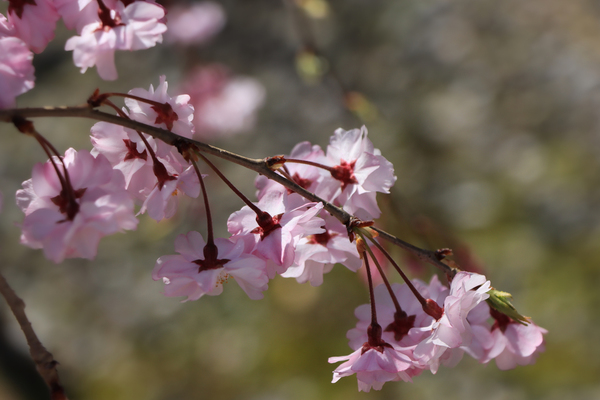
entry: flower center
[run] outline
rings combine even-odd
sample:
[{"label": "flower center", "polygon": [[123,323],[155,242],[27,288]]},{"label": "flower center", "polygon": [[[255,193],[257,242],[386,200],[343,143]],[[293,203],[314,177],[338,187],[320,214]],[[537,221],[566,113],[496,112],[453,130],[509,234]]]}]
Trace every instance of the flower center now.
[{"label": "flower center", "polygon": [[349,163],[343,160],[342,160],[339,165],[335,166],[331,172],[333,178],[340,181],[342,189],[343,190],[349,185],[358,183],[354,175],[354,168],[356,160]]},{"label": "flower center", "polygon": [[128,139],[123,139],[123,141],[128,150],[128,151],[125,157],[124,156],[124,161],[128,161],[129,160],[138,158],[140,159],[147,160],[147,152],[145,149],[141,154],[137,149],[137,144]]},{"label": "flower center", "polygon": [[266,237],[272,232],[281,227],[279,223],[283,215],[283,213],[272,217],[268,212],[263,212],[259,215],[257,215],[256,220],[259,226],[251,231],[251,233],[258,234],[261,236],[261,241]]},{"label": "flower center", "polygon": [[75,200],[81,198],[87,189],[88,188],[82,188],[77,190],[70,194],[67,194],[63,188],[60,193],[60,194],[50,199],[52,202],[59,207],[59,211],[68,217],[64,220],[59,222],[70,221],[74,219],[79,210],[79,203]]}]

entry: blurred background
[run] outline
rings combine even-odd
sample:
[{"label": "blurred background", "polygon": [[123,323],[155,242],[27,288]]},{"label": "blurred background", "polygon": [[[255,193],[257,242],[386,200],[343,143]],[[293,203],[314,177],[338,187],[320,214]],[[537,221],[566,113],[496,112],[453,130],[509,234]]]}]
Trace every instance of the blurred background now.
[{"label": "blurred background", "polygon": [[[483,366],[466,356],[457,367],[417,377],[413,383],[387,383],[380,392],[358,393],[355,376],[330,384],[334,366],[327,363],[328,357],[350,354],[345,332],[355,326],[354,308],[369,301],[362,277],[337,265],[319,288],[279,277],[270,283],[264,300],[252,301],[231,281],[220,296],[185,303],[161,295],[163,283],[152,281],[151,272],[157,257],[174,253],[173,238],[192,229],[205,232],[205,219],[200,201],[181,201],[178,216],[159,224],[143,215],[137,231],[103,238],[95,261],[69,260],[58,266],[44,259],[42,252],[20,246],[18,224],[24,217],[14,203],[14,193],[30,175],[33,163],[47,160],[40,147],[8,125],[0,126],[0,189],[4,196],[0,233],[0,269],[17,293],[26,301],[28,316],[42,341],[58,361],[61,378],[70,399],[153,400],[205,399],[224,400],[375,399],[600,399],[600,164],[600,3],[592,0],[498,1],[490,0],[233,0],[210,3],[161,2],[168,10],[173,33],[165,35],[165,44],[145,51],[116,53],[119,80],[104,83],[93,68],[81,75],[63,45],[74,33],[61,26],[46,52],[35,56],[36,88],[18,98],[19,107],[83,104],[93,90],[126,92],[135,87],[158,86],[160,75],[166,75],[172,93],[197,91],[198,139],[256,158],[288,153],[297,142],[308,140],[325,148],[334,129],[368,126],[370,139],[394,165],[398,179],[391,196],[380,197],[383,216],[378,225],[406,240],[426,248],[452,247],[461,266],[484,273],[496,288],[513,293],[516,308],[547,330],[545,351],[534,365],[501,372],[493,363]],[[0,301],[0,400],[43,399],[44,385],[36,377],[22,333],[4,302]],[[36,119],[36,128],[62,152],[69,147],[90,149],[88,120]],[[243,206],[216,178],[209,177],[209,193],[218,235],[226,235],[226,216]],[[223,172],[249,196],[253,195],[254,173],[220,162]],[[413,277],[428,279],[435,271],[390,248]],[[177,7],[204,6],[191,23],[179,19]],[[202,21],[204,30],[190,38],[185,34]]]}]

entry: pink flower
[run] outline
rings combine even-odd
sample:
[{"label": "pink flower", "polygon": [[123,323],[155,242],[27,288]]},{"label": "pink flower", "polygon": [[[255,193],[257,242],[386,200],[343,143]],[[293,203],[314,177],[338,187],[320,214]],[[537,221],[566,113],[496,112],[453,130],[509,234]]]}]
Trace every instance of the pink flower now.
[{"label": "pink flower", "polygon": [[186,300],[196,300],[205,295],[218,295],[222,293],[224,283],[232,276],[235,280],[251,299],[261,299],[263,296],[262,292],[267,289],[268,278],[265,269],[265,261],[245,251],[245,245],[243,241],[236,242],[221,238],[216,238],[213,246],[207,245],[199,233],[193,231],[185,235],[179,235],[175,242],[175,250],[181,254],[161,257],[157,260],[153,273],[153,280],[162,280],[165,284],[165,295],[170,297],[187,296]]},{"label": "pink flower", "polygon": [[[124,174],[125,180],[125,186],[130,192],[133,197],[142,201],[146,199],[141,192],[147,187],[151,188],[156,184],[156,179],[152,167],[152,161],[144,144],[133,130],[127,129],[120,126],[103,122],[98,122],[91,127],[91,141],[94,148],[91,153],[95,156],[101,154],[105,156],[114,168],[119,170]],[[148,140],[150,144],[155,144],[154,139],[150,138]]]},{"label": "pink flower", "polygon": [[[430,335],[420,342],[414,350],[414,355],[422,365],[427,365],[433,373],[436,373],[443,355],[449,349],[456,349],[471,342],[472,336],[471,326],[467,320],[468,313],[490,296],[486,293],[490,290],[490,282],[482,275],[461,271],[453,278],[449,293],[443,300],[443,313],[441,318],[427,327],[420,328],[421,331],[429,331]],[[444,355],[447,363],[455,362],[455,357],[462,356],[462,351],[458,350]],[[439,297],[436,302],[441,303]],[[443,291],[440,297],[444,296]],[[432,299],[437,300],[433,295]]]},{"label": "pink flower", "polygon": [[[161,128],[169,130],[179,135],[187,138],[191,138],[194,132],[194,127],[192,123],[194,108],[189,103],[190,95],[180,95],[173,98],[167,94],[168,84],[164,75],[159,77],[160,82],[155,91],[151,84],[148,91],[141,88],[135,88],[129,91],[128,94],[160,103],[162,105],[152,105],[148,103],[129,98],[125,98],[125,104],[128,108],[130,118],[149,125],[153,125]],[[170,152],[173,146],[167,146]]]},{"label": "pink flower", "polygon": [[[285,163],[285,169],[298,185],[312,192],[322,179],[319,168],[305,164],[297,163]],[[306,141],[297,144],[292,150],[289,156],[285,156],[286,159],[296,159],[320,163],[324,162],[324,151],[317,145],[312,145]],[[267,192],[276,191],[291,193],[290,191],[280,184],[259,174],[255,181],[255,185],[258,190],[257,196],[260,200]]]},{"label": "pink flower", "polygon": [[96,21],[84,26],[81,31],[81,35],[70,38],[66,43],[65,50],[74,50],[73,56],[75,65],[81,68],[82,74],[90,67],[96,65],[100,77],[106,80],[115,80],[117,76],[116,68],[114,62],[114,50],[139,50],[149,48],[162,41],[162,35],[166,30],[166,26],[162,21],[165,15],[164,9],[156,4],[141,1],[137,1],[125,6],[121,2],[117,2],[115,9],[109,9],[100,1],[100,21]]},{"label": "pink flower", "polygon": [[[121,170],[125,176],[126,187],[133,197],[143,202],[139,213],[148,212],[149,216],[157,221],[172,217],[177,209],[177,195],[182,193],[194,198],[200,194],[200,185],[194,169],[179,153],[176,148],[144,134],[150,150],[136,131],[101,122],[94,125],[91,130],[94,154],[104,154],[115,168]],[[170,130],[182,136],[190,138],[193,134],[194,128],[191,122],[193,115],[193,108],[188,104],[189,96],[183,95],[172,98],[167,93],[168,84],[162,75],[157,90],[151,85],[148,91],[140,88],[132,89],[129,95],[145,98],[157,104],[151,104],[126,97],[125,103],[128,109],[124,109],[131,119]]]},{"label": "pink flower", "polygon": [[256,205],[270,216],[269,224],[258,225],[256,213],[246,206],[239,211],[232,214],[229,218],[227,224],[229,232],[233,235],[247,237],[256,244],[253,253],[269,261],[268,268],[269,278],[273,278],[276,273],[282,274],[294,261],[296,253],[295,248],[301,237],[323,232],[324,221],[316,216],[324,206],[320,203],[307,203],[296,193],[289,195],[279,192],[274,192],[264,196]]},{"label": "pink flower", "polygon": [[[178,195],[184,194],[193,198],[199,197],[200,185],[193,166],[188,165],[178,153],[171,151],[172,147],[163,143],[163,156],[157,157],[160,168],[154,168],[154,162],[144,144],[137,133],[131,130],[111,124],[100,122],[94,125],[91,130],[91,140],[94,147],[93,154],[102,154],[106,156],[115,169],[121,170],[125,177],[125,186],[130,195],[142,203],[141,213],[147,212],[150,217],[158,221],[172,217],[177,210],[178,202]],[[154,151],[158,152],[158,141],[146,135],[146,139]]]},{"label": "pink flower", "polygon": [[[162,186],[160,181],[154,185],[148,193],[148,187],[144,188],[140,193],[145,196],[145,200],[139,212],[141,214],[148,212],[149,216],[157,221],[167,218],[171,218],[177,210],[178,201],[177,200],[177,195],[183,193],[195,199],[200,193],[200,185],[194,167],[190,166],[182,172],[167,170],[169,179],[167,179]],[[174,162],[168,162],[167,166],[178,165]]]},{"label": "pink flower", "polygon": [[220,4],[208,1],[193,4],[188,7],[177,6],[170,8],[168,13],[169,19],[167,25],[168,29],[168,33],[165,37],[168,42],[186,45],[198,45],[206,42],[222,29],[226,21],[224,10]]},{"label": "pink flower", "polygon": [[[524,365],[533,364],[539,354],[545,350],[543,335],[548,331],[531,322],[524,325],[482,303],[470,314],[468,319],[473,328],[474,341],[463,349],[482,363],[487,363],[494,358],[499,369],[505,370],[514,368],[518,365]],[[492,326],[487,322],[491,317],[494,322]]]},{"label": "pink flower", "polygon": [[219,136],[230,136],[248,130],[254,125],[257,111],[263,104],[265,96],[265,89],[259,82],[251,78],[239,77],[233,77],[221,66],[211,66],[194,70],[184,86],[183,92],[189,94],[195,110],[194,121],[196,128],[196,134],[204,138],[209,138]]},{"label": "pink flower", "polygon": [[505,326],[504,330],[500,327],[492,330],[494,345],[489,351],[485,360],[494,359],[499,369],[504,370],[515,368],[518,365],[524,365],[533,364],[539,354],[545,350],[543,335],[548,332],[546,329],[542,328],[531,322],[526,325],[522,325],[512,320]]},{"label": "pink flower", "polygon": [[[54,0],[55,6],[65,25],[69,29],[74,29],[80,34],[84,26],[99,20],[98,11],[99,6],[96,0]],[[114,8],[114,4],[117,1],[105,1],[103,2],[108,3],[109,8]]]},{"label": "pink flower", "polygon": [[11,24],[0,14],[0,109],[14,107],[15,105],[15,98],[19,95],[33,88],[35,79],[34,72],[34,68],[32,64],[33,55],[24,42],[20,39],[13,36],[14,30]]},{"label": "pink flower", "polygon": [[[16,191],[17,204],[25,214],[22,229],[21,243],[33,248],[43,248],[45,256],[56,263],[62,262],[66,258],[81,257],[91,259],[95,257],[100,238],[121,231],[135,229],[138,221],[133,214],[133,202],[124,188],[124,179],[121,172],[112,169],[107,159],[100,155],[96,158],[85,150],[78,152],[69,148],[65,153],[64,160],[72,187],[71,196],[67,195],[51,162],[34,165],[32,179],[23,182],[23,189]],[[61,172],[63,166],[55,156],[54,161]]]},{"label": "pink flower", "polygon": [[[418,328],[431,326],[433,319],[423,311],[422,306],[406,284],[392,284],[392,289],[405,315],[397,316],[395,306],[384,284],[376,286],[374,291],[378,322],[383,328],[382,338],[387,342],[404,349],[413,349],[419,343],[428,336],[428,332],[423,332]],[[349,346],[355,350],[367,340],[367,329],[371,322],[371,312],[369,303],[356,308],[355,315],[358,319],[356,327],[348,331]],[[434,274],[429,285],[415,279],[411,281],[422,296],[430,297],[430,288],[436,290],[443,287]]]},{"label": "pink flower", "polygon": [[310,282],[311,286],[320,286],[323,282],[323,274],[331,271],[336,263],[341,263],[355,273],[361,267],[362,261],[359,257],[355,244],[351,243],[348,238],[348,234],[345,226],[336,219],[328,214],[324,216],[325,222],[324,228],[325,232],[302,237],[298,242],[296,246],[296,256],[294,264],[287,269],[281,276],[288,278],[295,278],[300,283]]},{"label": "pink flower", "polygon": [[35,53],[41,53],[47,45],[54,37],[54,32],[59,16],[52,0],[31,0],[27,1],[21,0],[9,0],[8,20],[15,26],[16,36],[23,40]]},{"label": "pink flower", "polygon": [[[338,357],[330,357],[328,361],[332,363],[346,360],[346,362],[340,365],[333,373],[333,378],[332,383],[337,382],[340,378],[356,374],[357,376],[359,391],[369,392],[372,387],[376,390],[380,390],[385,382],[401,380],[408,381],[412,381],[411,377],[406,371],[413,366],[413,361],[399,349],[381,339],[381,327],[377,325],[378,326],[370,328],[370,339],[359,348],[348,356]],[[374,338],[372,331],[376,331]]]},{"label": "pink flower", "polygon": [[374,148],[372,143],[367,137],[367,130],[364,126],[360,129],[345,131],[341,128],[336,130],[330,140],[326,155],[328,165],[334,168],[334,172],[330,173],[323,170],[324,179],[315,191],[336,204],[342,206],[345,210],[364,220],[370,220],[381,216],[376,200],[376,192],[388,193],[396,180],[394,173],[393,165],[382,156],[380,150]]}]

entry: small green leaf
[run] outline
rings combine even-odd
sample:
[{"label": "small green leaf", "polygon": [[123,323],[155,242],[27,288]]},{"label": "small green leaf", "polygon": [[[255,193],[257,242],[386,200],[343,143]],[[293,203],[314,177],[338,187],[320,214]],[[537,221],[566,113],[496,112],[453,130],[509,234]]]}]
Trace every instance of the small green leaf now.
[{"label": "small green leaf", "polygon": [[486,300],[489,305],[496,310],[506,315],[515,321],[520,323],[523,325],[527,325],[529,322],[529,317],[524,316],[520,314],[512,304],[510,300],[512,300],[512,295],[509,293],[500,291],[495,289],[492,289],[486,293],[488,293],[490,297]]}]

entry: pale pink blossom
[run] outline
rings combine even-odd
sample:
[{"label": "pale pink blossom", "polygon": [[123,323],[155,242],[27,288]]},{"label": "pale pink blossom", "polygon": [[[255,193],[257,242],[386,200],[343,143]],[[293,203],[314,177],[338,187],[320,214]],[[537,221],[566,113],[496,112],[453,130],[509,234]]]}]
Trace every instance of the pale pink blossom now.
[{"label": "pale pink blossom", "polygon": [[381,339],[381,328],[379,325],[373,326],[369,326],[369,339],[362,346],[348,356],[338,357],[330,357],[328,361],[331,363],[342,361],[346,361],[337,368],[333,373],[333,384],[343,377],[356,374],[357,378],[359,391],[369,392],[372,387],[376,390],[380,390],[385,382],[402,380],[407,381],[412,381],[411,375],[406,371],[413,367],[413,362],[402,350],[391,344]]},{"label": "pale pink blossom", "polygon": [[35,76],[34,75],[34,68],[32,64],[33,54],[22,40],[13,36],[14,31],[12,25],[0,14],[0,109],[14,107],[16,104],[15,100],[17,96],[28,91],[34,87]]},{"label": "pale pink blossom", "polygon": [[[413,353],[422,365],[427,366],[435,374],[442,360],[449,365],[462,357],[462,351],[459,347],[468,345],[472,339],[472,329],[467,319],[468,313],[490,296],[486,293],[490,290],[490,283],[483,275],[461,271],[453,278],[448,295],[444,299],[432,297],[439,304],[443,304],[443,313],[440,319],[432,322],[431,326],[419,328],[421,332],[430,332],[428,336],[418,344]],[[449,354],[443,354],[450,349]]]},{"label": "pale pink blossom", "polygon": [[[514,368],[518,365],[524,365],[533,364],[539,354],[545,350],[544,336],[548,331],[530,321],[525,325],[513,320],[509,317],[489,307],[487,303],[480,303],[469,315],[468,320],[472,327],[474,337],[472,343],[464,348],[467,353],[477,359],[483,364],[495,359],[498,369],[505,370]],[[488,321],[493,320],[492,326]]]},{"label": "pale pink blossom", "polygon": [[[192,123],[194,110],[193,106],[189,104],[190,95],[181,95],[172,97],[167,94],[168,84],[164,75],[159,78],[160,82],[156,89],[151,84],[148,91],[141,88],[135,88],[129,91],[128,94],[150,100],[161,104],[161,106],[154,105],[141,101],[130,98],[125,98],[125,104],[129,110],[128,114],[130,118],[149,125],[153,125],[170,131],[186,138],[191,138],[194,132],[194,127]],[[168,146],[169,152],[172,146]]]},{"label": "pale pink blossom", "polygon": [[[433,318],[424,312],[420,303],[406,284],[393,284],[392,289],[401,308],[400,313],[396,309],[391,297],[385,285],[381,284],[375,288],[374,292],[378,323],[382,326],[382,339],[393,346],[411,360],[412,366],[405,371],[410,377],[418,376],[425,368],[413,354],[417,345],[429,335],[428,331],[420,328],[432,326]],[[367,332],[371,322],[371,307],[368,303],[356,308],[355,315],[358,319],[356,327],[348,331],[349,346],[353,349],[359,349],[368,338]],[[448,291],[438,280],[435,274],[428,285],[416,279],[411,281],[420,294],[425,297]]]},{"label": "pale pink blossom", "polygon": [[[145,187],[153,187],[156,182],[156,178],[152,168],[152,159],[150,157],[143,141],[141,141],[137,133],[130,129],[120,126],[103,122],[98,122],[91,127],[91,142],[94,147],[91,153],[95,156],[100,153],[105,156],[114,168],[120,170],[124,174],[126,187],[134,198],[144,201],[145,197],[141,193]],[[147,138],[148,142],[156,148],[154,138]]]},{"label": "pale pink blossom", "polygon": [[362,219],[369,220],[379,217],[381,213],[376,201],[376,192],[388,193],[396,180],[394,173],[393,165],[382,156],[380,150],[375,148],[367,137],[368,131],[364,126],[360,129],[355,129],[348,131],[337,129],[331,138],[326,153],[327,165],[334,168],[334,172],[321,171],[326,177],[315,190],[318,194],[349,212]]},{"label": "pale pink blossom", "polygon": [[217,255],[207,250],[207,244],[198,232],[193,231],[185,235],[179,235],[175,242],[175,250],[181,254],[160,257],[157,261],[153,273],[153,280],[162,280],[165,285],[164,295],[171,297],[187,296],[186,300],[196,300],[205,295],[218,295],[222,293],[223,285],[231,276],[235,280],[251,299],[261,299],[263,296],[262,292],[268,288],[268,279],[265,269],[265,261],[260,258],[246,252],[244,241],[232,241],[222,238],[216,238],[212,250],[217,249]]},{"label": "pale pink blossom", "polygon": [[268,261],[268,273],[271,278],[286,271],[294,261],[296,253],[295,247],[302,236],[323,233],[324,220],[316,216],[324,206],[320,203],[307,203],[296,193],[289,195],[279,192],[274,192],[264,196],[257,204],[258,208],[270,215],[269,227],[261,227],[256,220],[256,213],[247,206],[229,216],[227,224],[229,232],[233,235],[240,236],[246,236],[255,243],[254,253]]},{"label": "pale pink blossom", "polygon": [[[397,317],[395,306],[385,284],[375,286],[374,293],[378,322],[383,328],[382,338],[387,342],[404,349],[412,349],[426,337],[428,336],[428,332],[422,332],[419,328],[432,325],[433,318],[424,312],[420,303],[406,284],[394,283],[392,289],[404,314]],[[355,315],[358,319],[356,327],[348,331],[349,346],[353,349],[359,348],[367,339],[367,329],[371,322],[371,309],[369,304],[364,304],[356,308]],[[430,297],[430,287],[436,290],[443,287],[435,274],[428,285],[416,278],[411,281],[420,294],[424,297]]]},{"label": "pale pink blossom", "polygon": [[320,286],[323,282],[323,274],[330,272],[336,263],[340,263],[355,273],[361,267],[362,261],[359,257],[355,244],[349,241],[348,235],[346,227],[335,218],[326,213],[324,217],[325,223],[323,233],[309,235],[301,238],[296,245],[296,256],[294,264],[287,269],[281,276],[288,278],[295,278],[300,283],[310,282],[311,286]]},{"label": "pale pink blossom", "polygon": [[[21,243],[33,248],[43,248],[46,257],[58,264],[66,258],[81,257],[91,259],[95,257],[99,241],[101,237],[125,230],[135,229],[138,221],[133,214],[133,202],[124,187],[124,179],[121,171],[113,170],[107,159],[101,155],[95,158],[85,150],[78,152],[68,148],[63,159],[67,169],[72,187],[71,196],[67,196],[51,162],[34,165],[32,179],[23,182],[23,189],[16,191],[17,204],[26,215],[22,225]],[[54,160],[61,172],[62,165],[56,156]]]},{"label": "pale pink blossom", "polygon": [[[156,154],[162,149],[162,156],[157,156],[156,161],[159,168],[155,168],[155,162],[150,155],[146,146],[137,133],[129,129],[99,121],[91,128],[91,140],[94,147],[93,154],[102,154],[106,156],[114,168],[120,170],[124,175],[127,192],[142,204],[140,213],[147,212],[150,217],[158,221],[167,218],[171,218],[176,212],[178,205],[178,196],[184,194],[195,199],[200,193],[200,183],[193,167],[183,160],[180,154],[170,146],[145,134],[146,140]],[[164,146],[159,147],[159,141]]]},{"label": "pale pink blossom", "polygon": [[531,322],[526,325],[519,324],[515,321],[512,321],[503,329],[499,327],[492,330],[494,345],[488,352],[486,359],[494,359],[499,369],[504,370],[515,368],[518,365],[524,365],[533,364],[539,354],[545,350],[543,335],[548,332],[546,329],[542,328]]},{"label": "pale pink blossom", "polygon": [[75,65],[81,68],[83,74],[89,67],[96,66],[100,77],[106,80],[115,80],[117,76],[116,68],[114,62],[114,50],[128,50],[132,51],[150,48],[156,44],[162,42],[162,35],[166,30],[166,26],[162,21],[165,15],[164,9],[159,5],[153,3],[137,1],[125,6],[121,2],[117,2],[114,9],[109,9],[105,6],[101,10],[100,20],[91,23],[83,27],[80,36],[71,37],[66,43],[65,50],[74,50],[73,56]]},{"label": "pale pink blossom", "polygon": [[257,110],[263,105],[265,97],[265,90],[262,84],[252,78],[232,76],[223,66],[210,66],[194,70],[184,85],[183,92],[189,94],[191,98],[190,102],[194,107],[195,111],[194,120],[197,135],[203,138],[207,138],[229,136],[249,130],[255,123]]},{"label": "pale pink blossom", "polygon": [[[307,164],[289,162],[285,164],[285,170],[291,176],[295,183],[307,190],[314,192],[317,185],[322,178],[318,168]],[[307,141],[296,144],[289,155],[284,157],[287,159],[295,159],[320,163],[324,162],[324,151],[317,145],[312,145]],[[258,190],[257,195],[258,199],[262,198],[267,193],[273,191],[290,192],[288,189],[273,180],[269,179],[260,174],[255,181],[255,185]]]},{"label": "pale pink blossom", "polygon": [[168,33],[164,36],[167,42],[185,45],[196,45],[205,43],[223,28],[226,20],[225,13],[221,4],[209,1],[204,2],[194,3],[188,7],[176,6],[168,9],[168,23],[167,21]]},{"label": "pale pink blossom", "polygon": [[[82,31],[83,27],[91,23],[99,21],[98,10],[99,6],[96,0],[54,0],[55,6],[60,16],[68,29],[75,29],[78,34]],[[104,3],[110,8],[114,8],[116,1],[112,0],[108,1],[104,0]]]},{"label": "pale pink blossom", "polygon": [[54,32],[59,16],[52,0],[32,0],[28,1],[18,0],[9,0],[8,15],[8,19],[14,26],[16,36],[23,40],[34,53],[41,53],[47,45],[54,37]]},{"label": "pale pink blossom", "polygon": [[[139,212],[141,214],[147,212],[149,216],[157,221],[167,218],[171,218],[177,210],[178,202],[177,195],[184,194],[195,199],[200,193],[200,184],[194,167],[190,165],[184,170],[180,172],[167,169],[170,179],[166,180],[162,186],[160,181],[152,187],[148,193],[148,186],[140,193],[146,198]],[[169,167],[177,164],[174,162],[164,163]]]}]

